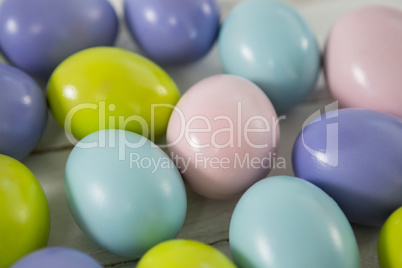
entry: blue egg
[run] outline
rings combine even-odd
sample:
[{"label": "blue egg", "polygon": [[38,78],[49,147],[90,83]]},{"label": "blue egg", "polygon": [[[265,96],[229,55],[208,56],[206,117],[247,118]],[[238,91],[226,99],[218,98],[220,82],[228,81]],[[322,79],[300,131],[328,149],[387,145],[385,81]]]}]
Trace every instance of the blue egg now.
[{"label": "blue egg", "polygon": [[320,50],[314,34],[303,18],[289,5],[281,1],[267,0],[249,0],[238,4],[223,23],[218,41],[220,58],[224,69],[226,73],[242,76],[256,83],[268,96],[278,112],[282,113],[290,109],[304,100],[310,95],[316,84],[320,68]]},{"label": "blue egg", "polygon": [[402,205],[402,119],[389,114],[365,109],[350,108],[333,111],[318,117],[305,127],[296,140],[293,149],[293,168],[296,176],[305,179],[321,188],[338,203],[350,221],[363,225],[376,226],[381,226],[390,215]]},{"label": "blue egg", "polygon": [[281,268],[285,267],[310,268],[356,268],[360,267],[359,251],[353,231],[345,216],[334,200],[317,187],[306,181],[298,178],[285,176],[278,176],[261,180],[254,185],[242,196],[235,209],[231,220],[229,235],[230,246],[234,261],[241,268],[260,267]]},{"label": "blue egg", "polygon": [[112,46],[116,39],[118,31],[118,18],[110,2],[106,0],[71,0],[65,1],[43,0],[2,0],[0,8],[0,44],[4,57],[10,62],[32,75],[48,78],[55,68],[65,59],[71,55],[85,49],[98,46]]},{"label": "blue egg", "polygon": [[91,257],[84,253],[74,249],[58,247],[52,247],[38,250],[24,257],[14,264],[11,268],[52,268],[56,267],[61,268],[103,268],[100,264]]},{"label": "blue egg", "polygon": [[162,0],[124,0],[124,6],[125,18],[131,34],[139,46],[149,58],[161,64],[174,65],[188,64],[196,61],[205,56],[210,50],[214,44],[220,27],[220,13],[219,6],[216,0],[176,0],[172,1]]},{"label": "blue egg", "polygon": [[104,130],[88,135],[76,145],[67,161],[65,176],[65,191],[69,207],[75,220],[85,234],[105,249],[116,254],[129,257],[138,257],[155,245],[163,241],[174,238],[180,230],[184,222],[187,205],[185,187],[179,172],[171,160],[160,148],[144,137],[134,133],[122,130]]},{"label": "blue egg", "polygon": [[12,66],[6,64],[0,63],[0,154],[4,154],[19,160],[24,159],[35,147],[39,142],[45,130],[47,122],[47,107],[45,94],[34,80],[24,72]]}]

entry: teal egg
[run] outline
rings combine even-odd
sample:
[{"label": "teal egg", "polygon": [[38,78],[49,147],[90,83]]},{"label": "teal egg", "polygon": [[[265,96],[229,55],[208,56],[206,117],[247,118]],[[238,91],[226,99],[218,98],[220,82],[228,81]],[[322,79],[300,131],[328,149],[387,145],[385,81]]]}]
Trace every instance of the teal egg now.
[{"label": "teal egg", "polygon": [[219,53],[223,67],[227,73],[244,77],[256,83],[268,96],[275,107],[278,113],[283,113],[306,99],[314,89],[320,69],[320,50],[313,32],[303,18],[289,5],[281,1],[269,0],[250,0],[239,3],[227,17],[222,26],[218,41]]},{"label": "teal egg", "polygon": [[231,220],[229,235],[230,246],[234,261],[241,268],[263,267],[278,268],[340,268],[356,268],[360,267],[359,253],[357,243],[351,226],[343,213],[334,200],[316,186],[304,180],[298,178],[285,176],[278,176],[261,180],[246,191],[237,204]]},{"label": "teal egg", "polygon": [[103,130],[89,135],[80,141],[71,152],[67,162],[65,174],[65,193],[71,213],[79,226],[85,234],[103,248],[116,254],[129,257],[138,257],[155,245],[166,240],[173,239],[179,232],[184,222],[187,207],[186,192],[181,176],[171,159],[163,151],[150,141],[144,137],[134,133],[122,130]]}]

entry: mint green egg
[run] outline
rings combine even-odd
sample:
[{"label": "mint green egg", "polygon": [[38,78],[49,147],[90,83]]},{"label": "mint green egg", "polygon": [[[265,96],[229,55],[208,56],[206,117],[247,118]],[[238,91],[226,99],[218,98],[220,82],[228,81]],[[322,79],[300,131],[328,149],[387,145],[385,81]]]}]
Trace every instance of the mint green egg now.
[{"label": "mint green egg", "polygon": [[220,59],[226,73],[245,77],[259,86],[270,99],[278,113],[286,112],[306,99],[311,93],[315,87],[321,64],[320,50],[314,34],[310,27],[300,14],[292,7],[283,1],[267,0],[250,0],[239,3],[229,14],[222,26],[218,41]]},{"label": "mint green egg", "polygon": [[314,185],[304,180],[298,178],[285,176],[278,176],[264,179],[256,183],[242,196],[235,209],[231,220],[229,235],[230,246],[234,261],[241,268],[263,267],[276,268],[359,268],[360,264],[358,246],[352,229],[348,221],[336,202],[320,189]]},{"label": "mint green egg", "polygon": [[101,247],[115,254],[134,258],[140,256],[158,243],[175,238],[182,226],[186,215],[187,203],[185,187],[180,174],[169,156],[148,139],[138,134],[122,130],[103,130],[91,134],[83,138],[72,151],[67,162],[65,176],[65,192],[70,210],[75,220],[84,233]]}]

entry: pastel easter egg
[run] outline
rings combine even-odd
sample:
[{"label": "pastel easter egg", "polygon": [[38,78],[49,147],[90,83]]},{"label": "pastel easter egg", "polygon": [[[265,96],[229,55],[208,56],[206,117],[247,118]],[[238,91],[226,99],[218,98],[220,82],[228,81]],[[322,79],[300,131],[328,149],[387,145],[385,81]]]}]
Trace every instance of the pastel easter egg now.
[{"label": "pastel easter egg", "polygon": [[200,242],[182,239],[172,240],[160,243],[147,252],[141,259],[136,268],[149,268],[153,267],[176,268],[186,268],[190,267],[195,268],[235,268],[235,265],[222,253],[213,247]]},{"label": "pastel easter egg", "polygon": [[4,154],[12,157],[16,159],[21,160],[27,156],[37,145],[45,130],[47,121],[47,113],[48,113],[45,94],[42,90],[32,78],[22,71],[14,67],[0,63],[0,154]]},{"label": "pastel easter egg", "polygon": [[33,251],[46,246],[49,237],[50,219],[48,204],[44,193],[40,184],[30,170],[20,162],[10,157],[0,154],[0,209],[1,213],[0,224],[0,267],[8,267],[22,257],[27,254]]},{"label": "pastel easter egg", "polygon": [[69,268],[73,267],[78,268],[101,268],[102,266],[95,260],[86,254],[82,252],[72,249],[68,248],[56,247],[52,247],[36,251],[26,256],[13,265],[11,268],[52,268],[56,267],[63,268]]},{"label": "pastel easter egg", "polygon": [[33,75],[48,77],[60,62],[69,56],[81,50],[91,47],[113,45],[117,35],[118,27],[118,20],[114,10],[108,0],[73,0],[65,1],[43,0],[3,0],[0,9],[0,43],[4,56],[13,64]]},{"label": "pastel easter egg", "polygon": [[223,23],[218,42],[220,59],[226,73],[242,76],[256,83],[269,97],[278,113],[283,113],[305,100],[314,89],[320,69],[320,50],[313,32],[303,18],[288,4],[282,1],[270,0],[252,0],[239,3],[231,12]]},{"label": "pastel easter egg", "polygon": [[125,0],[124,8],[126,21],[130,31],[135,40],[148,57],[157,62],[163,64],[187,64],[195,61],[201,58],[212,48],[218,33],[220,25],[220,13],[218,4],[216,0],[172,0],[168,1],[164,0]]},{"label": "pastel easter egg", "polygon": [[389,113],[402,117],[402,91],[401,87],[402,81],[402,54],[401,50],[402,38],[402,11],[384,6],[368,6],[353,11],[346,15],[337,22],[331,31],[327,41],[325,55],[325,73],[331,93],[340,103],[344,107],[366,108]]},{"label": "pastel easter egg", "polygon": [[153,140],[157,139],[165,135],[169,118],[173,107],[179,99],[180,94],[174,82],[166,72],[148,59],[124,49],[108,47],[97,47],[78,52],[61,63],[53,73],[48,83],[47,92],[50,109],[59,125],[63,127],[67,133],[73,134],[75,138],[80,139],[94,132],[105,129],[120,129],[127,130],[141,134]]},{"label": "pastel easter egg", "polygon": [[376,111],[356,108],[350,108],[333,111],[318,117],[305,127],[296,139],[293,149],[293,167],[296,175],[313,183],[330,195],[340,206],[350,221],[364,225],[381,226],[390,214],[402,205],[402,180],[400,174],[402,174],[402,119],[388,114]]},{"label": "pastel easter egg", "polygon": [[402,267],[402,208],[399,208],[388,218],[381,230],[378,243],[378,255],[380,264],[382,268]]},{"label": "pastel easter egg", "polygon": [[185,218],[187,205],[185,188],[180,174],[169,157],[153,143],[144,137],[128,131],[120,130],[103,130],[89,135],[80,141],[71,152],[66,165],[65,178],[65,193],[70,210],[76,222],[85,234],[103,248],[116,254],[129,257],[139,257],[152,247],[163,241],[175,238],[182,226]]},{"label": "pastel easter egg", "polygon": [[314,268],[326,267],[331,268],[360,268],[360,263],[358,246],[352,229],[347,219],[335,201],[324,192],[312,184],[299,178],[284,176],[277,176],[264,179],[258,182],[245,192],[237,204],[230,223],[229,240],[231,250],[234,261],[241,268],[260,267],[283,268],[281,267]]},{"label": "pastel easter egg", "polygon": [[267,175],[276,163],[276,154],[279,144],[279,126],[276,113],[271,103],[262,90],[250,81],[240,77],[229,75],[217,75],[205,79],[191,87],[179,101],[170,119],[167,134],[167,145],[171,157],[182,173],[185,180],[195,192],[203,196],[216,199],[228,199],[239,195],[254,183]]}]

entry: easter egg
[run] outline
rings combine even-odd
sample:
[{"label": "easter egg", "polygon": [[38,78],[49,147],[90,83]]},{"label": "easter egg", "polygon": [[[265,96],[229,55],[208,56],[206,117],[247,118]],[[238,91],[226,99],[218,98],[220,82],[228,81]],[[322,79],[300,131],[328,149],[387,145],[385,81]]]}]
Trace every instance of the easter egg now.
[{"label": "easter egg", "polygon": [[71,152],[66,165],[65,178],[65,192],[70,210],[75,220],[84,233],[103,248],[115,254],[130,257],[138,257],[155,245],[166,240],[173,239],[181,229],[185,218],[187,205],[185,188],[179,172],[169,157],[153,143],[144,137],[128,131],[120,130],[103,130],[89,135],[80,141]]},{"label": "easter egg", "polygon": [[293,168],[296,176],[308,180],[322,189],[338,203],[350,221],[363,225],[378,226],[382,225],[389,215],[402,205],[402,179],[400,175],[402,171],[402,119],[388,114],[376,111],[356,108],[350,108],[333,111],[318,117],[305,127],[296,139],[293,149]]},{"label": "easter egg", "polygon": [[229,14],[222,26],[218,42],[220,58],[225,72],[247,78],[257,84],[269,97],[278,113],[283,113],[305,100],[314,89],[320,69],[320,50],[313,32],[303,18],[289,5],[281,1],[269,0],[252,0],[239,3]]},{"label": "easter egg", "polygon": [[47,117],[47,106],[44,92],[42,91],[34,80],[22,71],[18,69],[8,65],[0,63],[0,154],[4,154],[19,160],[23,159],[32,151],[39,141],[46,127]]},{"label": "easter egg", "polygon": [[381,230],[379,238],[378,247],[378,255],[380,264],[382,268],[402,267],[402,206],[392,214],[387,220]]},{"label": "easter egg", "polygon": [[123,49],[108,47],[100,47],[85,50],[75,54],[64,61],[57,68],[53,73],[48,83],[47,94],[50,108],[57,122],[64,128],[67,133],[71,133],[75,138],[80,139],[96,131],[106,129],[122,129],[142,134],[154,140],[165,135],[168,122],[173,107],[179,99],[180,94],[174,82],[165,71],[144,57]]},{"label": "easter egg", "polygon": [[143,51],[152,59],[162,64],[185,64],[193,62],[201,58],[210,50],[214,43],[218,33],[220,25],[220,12],[216,0],[175,0],[171,1],[161,0],[125,0],[124,11],[125,9],[125,17],[130,31],[135,40]]},{"label": "easter egg", "polygon": [[402,55],[401,51],[402,37],[402,11],[384,6],[368,6],[356,10],[346,15],[337,22],[331,31],[326,45],[325,58],[325,72],[331,94],[338,100],[343,107],[364,108],[390,113],[397,116],[402,117],[402,91],[401,87],[402,81]]},{"label": "easter egg", "polygon": [[56,267],[61,268],[100,268],[102,267],[99,263],[89,256],[79,251],[73,249],[58,247],[53,247],[36,251],[26,256],[13,265],[11,268],[52,268]]},{"label": "easter egg", "polygon": [[334,200],[313,184],[295,177],[278,176],[261,180],[251,187],[241,198],[235,208],[230,224],[229,237],[230,247],[234,261],[239,268],[260,267],[280,268],[285,267],[312,268],[316,267],[343,268],[360,268],[360,263],[358,246],[352,229],[344,214]]},{"label": "easter egg", "polygon": [[0,154],[0,209],[1,213],[0,224],[0,267],[8,267],[23,256],[39,248],[46,246],[49,236],[50,220],[48,205],[45,195],[39,183],[30,170],[18,161],[10,157]]},{"label": "easter egg", "polygon": [[147,252],[141,259],[136,268],[149,268],[153,267],[176,268],[189,268],[187,267],[196,268],[235,268],[235,266],[226,256],[216,249],[200,242],[189,240],[180,239],[176,240],[172,240],[160,243]]},{"label": "easter egg", "polygon": [[29,73],[34,75],[47,77],[61,61],[76,52],[91,47],[112,45],[116,39],[118,27],[118,20],[113,8],[107,0],[72,0],[66,1],[44,0],[3,0],[0,9],[0,44],[4,55],[10,62]]},{"label": "easter egg", "polygon": [[196,84],[185,93],[178,103],[170,119],[167,134],[167,145],[172,159],[178,167],[189,186],[197,193],[208,198],[219,199],[228,199],[238,196],[257,181],[265,177],[276,164],[276,154],[279,144],[279,128],[277,116],[271,103],[261,89],[251,82],[243,78],[230,75],[217,75],[205,79]]}]

